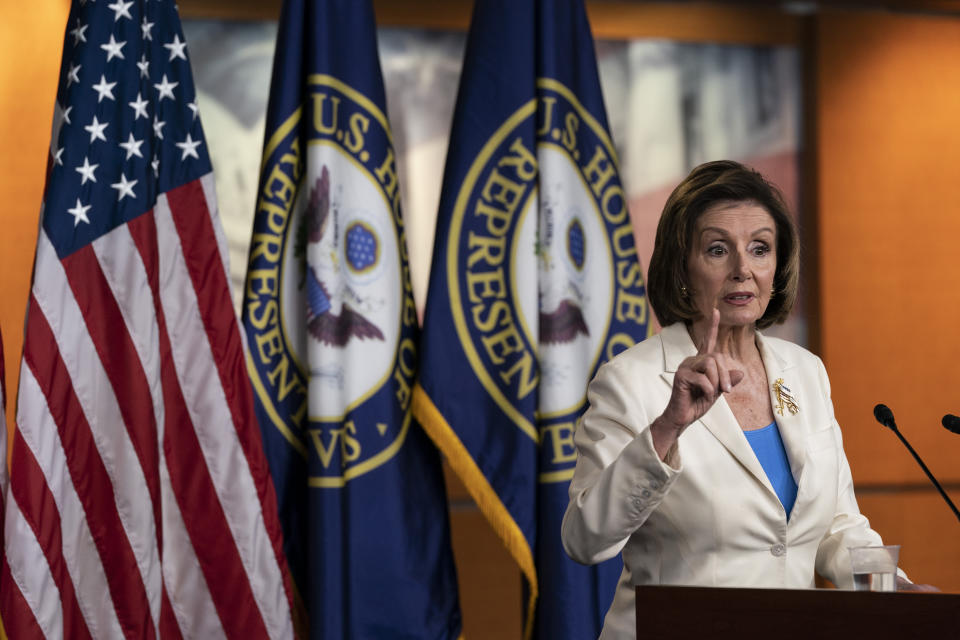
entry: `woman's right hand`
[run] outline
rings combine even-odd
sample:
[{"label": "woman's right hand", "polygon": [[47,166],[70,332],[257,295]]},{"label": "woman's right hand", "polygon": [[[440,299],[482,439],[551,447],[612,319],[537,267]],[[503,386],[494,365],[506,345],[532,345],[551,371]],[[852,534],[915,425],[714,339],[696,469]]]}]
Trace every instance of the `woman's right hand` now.
[{"label": "woman's right hand", "polygon": [[675,373],[671,397],[664,411],[651,426],[651,433],[658,456],[663,460],[684,429],[703,416],[713,405],[723,392],[728,392],[743,379],[744,374],[736,360],[716,350],[720,313],[714,308],[711,325],[705,343],[701,345],[696,355],[685,359]]}]

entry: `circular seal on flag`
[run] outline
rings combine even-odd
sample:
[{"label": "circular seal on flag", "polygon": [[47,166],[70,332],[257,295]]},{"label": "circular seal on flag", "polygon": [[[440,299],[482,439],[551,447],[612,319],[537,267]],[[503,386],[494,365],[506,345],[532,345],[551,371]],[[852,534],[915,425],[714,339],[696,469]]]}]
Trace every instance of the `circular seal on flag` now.
[{"label": "circular seal on flag", "polygon": [[409,425],[409,393],[414,376],[416,315],[409,281],[394,155],[385,117],[372,101],[333,77],[311,75],[310,96],[270,141],[264,165],[248,274],[245,313],[255,389],[264,411],[286,440],[306,458],[312,487],[337,487],[389,460],[401,446]]},{"label": "circular seal on flag", "polygon": [[573,423],[586,407],[586,387],[600,363],[647,335],[646,301],[625,197],[617,172],[615,152],[606,130],[564,85],[552,80],[540,79],[537,97],[517,110],[487,142],[466,174],[451,221],[447,261],[451,308],[459,340],[478,379],[503,412],[522,431],[541,445],[541,480],[569,479],[575,455],[572,445]]}]

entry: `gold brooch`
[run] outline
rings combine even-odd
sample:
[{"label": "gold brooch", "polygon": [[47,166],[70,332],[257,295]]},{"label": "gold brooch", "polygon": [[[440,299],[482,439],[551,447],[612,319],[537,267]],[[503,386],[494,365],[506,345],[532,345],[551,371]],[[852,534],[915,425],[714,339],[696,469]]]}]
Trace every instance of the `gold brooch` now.
[{"label": "gold brooch", "polygon": [[777,403],[776,409],[779,415],[784,415],[783,411],[785,406],[793,416],[799,412],[799,407],[789,388],[785,386],[782,378],[778,378],[773,384],[773,391],[776,397]]}]

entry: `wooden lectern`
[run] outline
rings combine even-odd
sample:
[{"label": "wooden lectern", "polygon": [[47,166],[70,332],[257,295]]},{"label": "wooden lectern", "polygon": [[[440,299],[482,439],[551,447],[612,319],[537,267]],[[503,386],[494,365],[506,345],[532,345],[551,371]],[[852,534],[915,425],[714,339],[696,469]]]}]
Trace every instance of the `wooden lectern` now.
[{"label": "wooden lectern", "polygon": [[766,640],[839,638],[843,640],[934,639],[960,638],[960,595],[933,593],[883,593],[820,589],[798,590],[722,588],[668,586],[637,586],[636,592],[637,638],[662,640],[679,639],[745,640],[754,638]]}]

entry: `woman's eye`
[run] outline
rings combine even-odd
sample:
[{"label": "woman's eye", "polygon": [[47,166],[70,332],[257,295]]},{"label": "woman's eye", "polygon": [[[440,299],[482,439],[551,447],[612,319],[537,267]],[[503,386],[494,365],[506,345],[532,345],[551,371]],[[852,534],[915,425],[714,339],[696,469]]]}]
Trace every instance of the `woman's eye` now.
[{"label": "woman's eye", "polygon": [[708,248],[707,251],[708,255],[715,256],[722,256],[725,252],[725,248],[721,245],[715,245]]},{"label": "woman's eye", "polygon": [[764,244],[762,244],[754,247],[753,251],[754,255],[758,256],[762,256],[767,255],[770,251],[770,247]]}]

